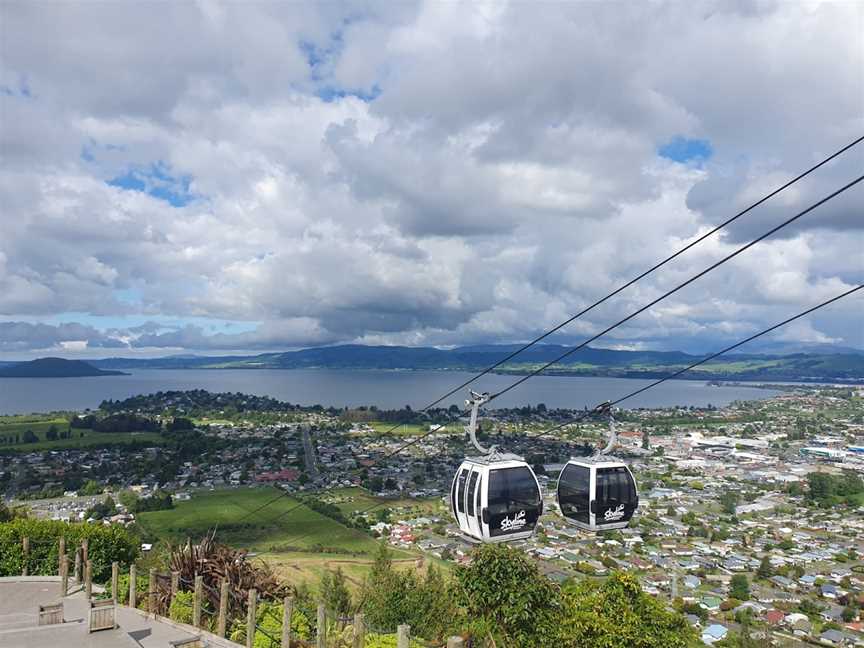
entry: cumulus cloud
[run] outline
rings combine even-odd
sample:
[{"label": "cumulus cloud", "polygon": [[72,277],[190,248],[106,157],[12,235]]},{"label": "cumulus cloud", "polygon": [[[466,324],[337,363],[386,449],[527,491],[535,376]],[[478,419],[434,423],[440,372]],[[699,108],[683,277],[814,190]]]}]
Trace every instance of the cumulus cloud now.
[{"label": "cumulus cloud", "polygon": [[[858,3],[706,2],[626,5],[585,3],[533,6],[518,3],[244,4],[203,1],[173,4],[158,15],[142,4],[44,6],[12,1],[0,6],[0,319],[0,353],[56,349],[77,353],[99,349],[263,350],[349,341],[438,345],[523,340],[566,318],[864,131],[864,53],[859,30],[864,10]],[[707,348],[754,331],[859,282],[864,276],[864,192],[860,185],[613,334],[609,345]],[[568,328],[557,340],[577,343],[853,178],[864,168],[864,145],[749,215],[729,230]],[[864,346],[859,301],[812,318],[784,335],[793,339]],[[203,325],[207,320],[243,323],[240,333]],[[179,324],[139,324],[171,317]]]}]

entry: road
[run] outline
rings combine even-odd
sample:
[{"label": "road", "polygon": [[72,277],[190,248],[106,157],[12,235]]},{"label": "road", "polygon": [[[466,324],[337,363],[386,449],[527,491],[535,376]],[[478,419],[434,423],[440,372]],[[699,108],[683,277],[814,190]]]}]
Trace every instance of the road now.
[{"label": "road", "polygon": [[317,464],[317,459],[308,426],[303,426],[303,441],[305,456],[305,461],[306,471],[312,481],[316,481],[319,476],[319,472]]}]

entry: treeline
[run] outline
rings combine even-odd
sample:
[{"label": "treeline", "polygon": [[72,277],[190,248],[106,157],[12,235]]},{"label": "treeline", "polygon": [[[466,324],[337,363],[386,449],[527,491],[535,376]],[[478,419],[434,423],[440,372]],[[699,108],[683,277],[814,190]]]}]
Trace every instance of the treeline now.
[{"label": "treeline", "polygon": [[117,432],[121,433],[140,432],[153,432],[160,431],[162,427],[159,422],[147,417],[129,413],[121,413],[102,417],[98,417],[94,415],[73,418],[70,422],[70,427],[81,429],[88,429],[102,433]]},{"label": "treeline", "polygon": [[328,609],[340,614],[362,611],[369,627],[393,628],[400,624],[410,624],[414,636],[433,642],[454,634],[467,637],[476,645],[495,645],[513,648],[582,648],[586,646],[639,646],[643,648],[685,648],[696,644],[696,636],[683,615],[643,592],[637,578],[629,574],[615,572],[604,581],[585,580],[558,585],[549,580],[523,552],[503,545],[481,545],[474,550],[470,564],[457,566],[452,577],[447,577],[431,565],[423,577],[416,572],[394,569],[386,544],[382,543],[372,569],[356,599],[351,596],[339,571],[324,574],[318,592]]},{"label": "treeline", "polygon": [[842,503],[854,506],[859,504],[859,497],[864,491],[864,481],[857,473],[850,471],[845,471],[840,475],[818,472],[809,473],[807,477],[808,487],[807,498],[812,502],[824,508],[830,507]]},{"label": "treeline", "polygon": [[345,517],[340,508],[335,505],[313,497],[307,497],[302,500],[304,505],[313,510],[341,524],[350,528],[357,528],[368,532],[368,526],[361,521],[353,521]]},{"label": "treeline", "polygon": [[[7,432],[0,434],[0,445],[10,445],[34,443],[39,442],[40,438],[30,427],[23,431]],[[45,440],[49,441],[72,438],[72,431],[68,428],[62,428],[52,423],[45,432]]]}]

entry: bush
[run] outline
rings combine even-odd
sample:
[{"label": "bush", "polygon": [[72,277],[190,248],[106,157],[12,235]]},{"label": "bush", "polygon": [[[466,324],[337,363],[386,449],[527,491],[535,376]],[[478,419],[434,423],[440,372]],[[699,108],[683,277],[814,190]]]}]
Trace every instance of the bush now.
[{"label": "bush", "polygon": [[[118,588],[117,599],[120,604],[128,604],[129,598],[129,574],[125,573],[120,575],[118,579]],[[148,593],[148,578],[139,574],[136,578],[136,607],[141,607],[142,602],[145,601]],[[106,595],[112,597],[111,584],[109,580],[106,589]]]},{"label": "bush", "polygon": [[138,557],[138,540],[124,528],[114,525],[107,526],[25,518],[0,524],[0,576],[21,575],[24,564],[22,538],[29,537],[30,549],[27,559],[28,573],[32,575],[53,575],[58,573],[59,561],[59,537],[66,537],[66,550],[70,560],[70,571],[74,563],[74,550],[86,538],[89,543],[88,555],[93,564],[93,579],[98,582],[105,582],[110,579],[112,562],[117,561],[124,570]]},{"label": "bush", "polygon": [[603,583],[587,580],[565,586],[562,597],[563,606],[557,646],[563,648],[582,648],[586,646],[625,646],[635,648],[686,648],[696,643],[695,634],[682,614],[668,610],[664,604],[643,592],[636,577],[628,573],[615,572]]},{"label": "bush", "polygon": [[556,641],[559,621],[559,590],[550,580],[540,573],[536,565],[521,552],[511,547],[489,544],[474,548],[470,565],[456,567],[457,595],[460,603],[465,607],[469,618],[485,620],[500,634],[503,645],[521,647],[560,646]]},{"label": "bush", "polygon": [[176,622],[190,624],[193,622],[193,607],[194,595],[192,592],[178,591],[172,599],[169,609],[169,617]]},{"label": "bush", "polygon": [[[284,605],[265,601],[260,603],[256,611],[256,632],[253,642],[254,648],[271,648],[272,643],[268,635],[275,637],[281,637],[282,629],[282,620],[284,613]],[[300,611],[295,608],[293,612],[291,621],[292,637],[305,641],[310,641],[313,636],[313,629],[307,617]],[[245,619],[235,621],[228,636],[232,641],[240,643],[245,642],[247,627]]]}]

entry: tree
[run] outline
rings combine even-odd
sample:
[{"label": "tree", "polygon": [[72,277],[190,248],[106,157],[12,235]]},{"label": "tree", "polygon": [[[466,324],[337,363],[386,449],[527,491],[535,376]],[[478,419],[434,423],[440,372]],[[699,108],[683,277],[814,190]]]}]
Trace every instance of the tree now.
[{"label": "tree", "polygon": [[35,443],[39,441],[38,437],[31,429],[27,429],[24,433],[23,438],[23,443]]},{"label": "tree", "polygon": [[650,449],[650,443],[649,434],[647,428],[643,429],[641,447],[646,450]]},{"label": "tree", "polygon": [[352,608],[351,598],[344,575],[339,566],[335,571],[325,570],[322,576],[319,590],[321,598],[328,609],[337,614],[343,616],[349,614]]},{"label": "tree", "polygon": [[720,495],[720,502],[723,512],[729,515],[735,515],[739,496],[737,491],[727,490]]},{"label": "tree", "polygon": [[844,608],[842,615],[843,622],[850,623],[854,621],[858,615],[858,611],[853,605],[849,605]]},{"label": "tree", "polygon": [[479,621],[480,632],[495,633],[501,645],[529,648],[538,648],[542,646],[558,646],[560,617],[558,601],[559,590],[551,581],[540,573],[536,565],[518,550],[503,545],[487,544],[474,549],[470,565],[456,567],[457,599],[465,608],[469,618]]},{"label": "tree", "polygon": [[636,577],[628,573],[614,572],[605,582],[601,583],[587,579],[565,587],[562,598],[563,611],[559,639],[557,645],[563,648],[582,648],[586,646],[631,646],[641,648],[684,648],[696,644],[695,634],[682,613],[668,610],[666,605],[643,592]]},{"label": "tree", "polygon": [[101,494],[103,490],[102,486],[94,480],[87,480],[79,491],[79,495],[85,496],[89,496]]},{"label": "tree", "polygon": [[745,601],[750,599],[750,584],[745,574],[735,574],[730,581],[730,596],[741,601]]},{"label": "tree", "polygon": [[50,440],[52,441],[58,439],[58,430],[56,425],[52,424],[48,429],[45,434],[46,440]]},{"label": "tree", "polygon": [[770,578],[773,574],[773,569],[768,555],[764,555],[761,561],[757,571],[757,577],[761,579],[765,579]]},{"label": "tree", "polygon": [[381,542],[373,566],[363,585],[361,593],[362,609],[370,626],[393,627],[403,623],[411,625],[413,635],[430,639],[437,639],[460,627],[464,622],[457,607],[451,590],[446,584],[438,571],[430,566],[425,580],[420,579],[412,572],[397,572],[393,569],[387,542]]}]

